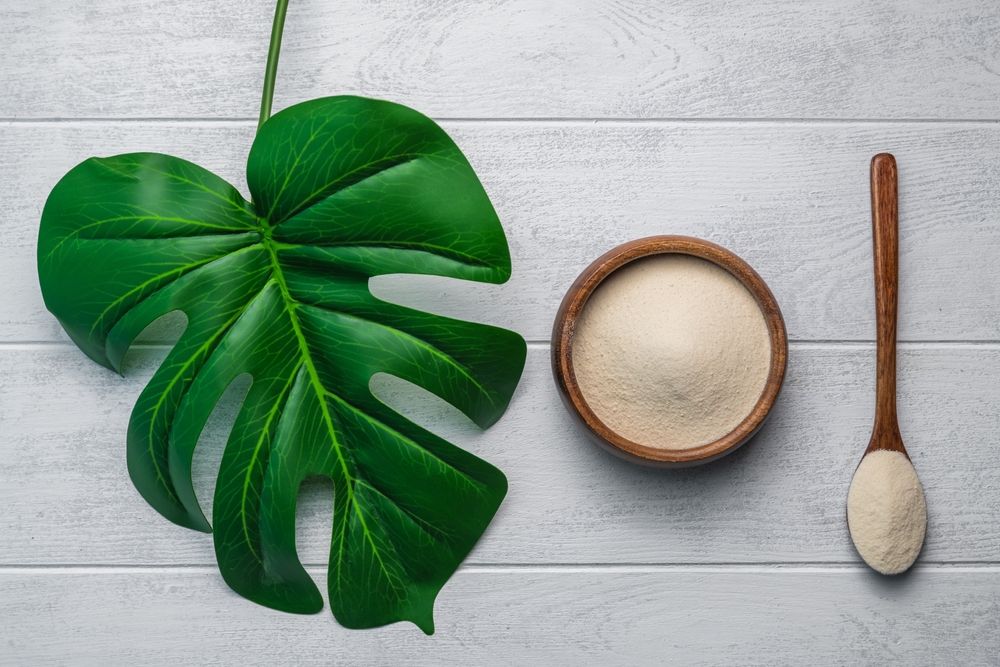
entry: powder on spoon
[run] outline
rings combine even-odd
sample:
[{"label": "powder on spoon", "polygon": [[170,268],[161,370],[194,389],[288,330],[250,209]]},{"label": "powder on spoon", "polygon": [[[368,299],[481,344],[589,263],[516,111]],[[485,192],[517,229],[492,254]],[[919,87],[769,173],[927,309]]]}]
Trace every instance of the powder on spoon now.
[{"label": "powder on spoon", "polygon": [[852,539],[859,553],[868,565],[882,574],[898,574],[909,568],[918,556],[924,540],[926,525],[926,504],[921,484],[909,459],[901,452],[876,450],[865,455],[855,473],[849,490],[847,506],[848,524]]},{"label": "powder on spoon", "polygon": [[572,358],[575,376],[586,402],[605,425],[631,441],[653,448],[680,450],[705,445],[727,435],[749,415],[765,389],[771,361],[770,337],[764,316],[752,294],[734,275],[710,261],[683,254],[660,254],[633,261],[607,276],[590,296],[578,320],[573,337]]}]

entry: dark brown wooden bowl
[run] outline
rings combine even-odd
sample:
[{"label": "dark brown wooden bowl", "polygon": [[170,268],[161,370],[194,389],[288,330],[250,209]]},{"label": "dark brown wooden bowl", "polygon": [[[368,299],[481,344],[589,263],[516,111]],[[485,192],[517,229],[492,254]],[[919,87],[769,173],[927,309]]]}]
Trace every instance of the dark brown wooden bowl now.
[{"label": "dark brown wooden bowl", "polygon": [[[782,316],[776,301],[764,281],[747,263],[731,252],[711,242],[685,236],[656,236],[636,240],[617,247],[601,256],[583,271],[567,292],[557,313],[552,334],[552,366],[557,387],[564,404],[570,413],[596,442],[611,452],[629,461],[659,467],[684,467],[702,464],[719,458],[733,451],[748,440],[762,425],[778,395],[783,381],[787,359],[787,336]],[[580,389],[573,368],[573,339],[576,323],[591,294],[606,277],[629,262],[648,256],[669,253],[691,255],[710,261],[734,275],[753,295],[763,313],[769,333],[772,354],[769,373],[764,390],[752,411],[732,432],[715,441],[692,449],[676,450],[653,448],[626,439],[605,425],[590,408]]]}]

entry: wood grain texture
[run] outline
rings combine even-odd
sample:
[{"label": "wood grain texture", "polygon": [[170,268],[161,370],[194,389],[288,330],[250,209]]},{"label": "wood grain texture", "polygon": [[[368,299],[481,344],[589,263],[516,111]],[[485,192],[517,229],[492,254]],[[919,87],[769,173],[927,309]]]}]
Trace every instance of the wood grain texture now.
[{"label": "wood grain texture", "polygon": [[[332,94],[359,94],[402,102],[438,118],[610,117],[641,118],[998,118],[996,101],[1000,96],[1000,19],[991,0],[802,2],[778,0],[750,3],[719,3],[708,0],[583,0],[571,3],[530,0],[468,0],[460,2],[349,0],[300,0],[289,8],[274,108]],[[103,0],[7,0],[0,5],[0,62],[0,118],[126,117],[256,118],[273,3],[247,0]]]},{"label": "wood grain texture", "polygon": [[889,153],[880,153],[872,158],[870,169],[871,181],[872,220],[876,321],[876,402],[873,434],[864,455],[875,450],[898,451],[909,458],[902,440],[898,424],[896,398],[897,367],[896,358],[899,283],[898,272],[899,257],[898,248],[898,174],[895,158]]},{"label": "wood grain texture", "polygon": [[[791,340],[874,340],[868,163],[879,150],[890,150],[908,167],[900,175],[900,278],[904,286],[899,305],[900,340],[1000,340],[1000,161],[1000,124],[915,124],[547,123],[448,123],[444,125],[470,159],[492,199],[507,232],[513,257],[513,277],[505,286],[493,286],[422,276],[384,277],[374,280],[377,292],[417,308],[514,329],[532,341],[548,340],[558,303],[579,272],[602,253],[627,240],[670,232],[708,239],[740,255],[765,279],[780,304]],[[42,207],[50,190],[67,170],[89,156],[143,150],[170,152],[212,170],[245,190],[243,172],[254,126],[250,123],[68,123],[0,125],[0,179],[9,195],[0,212],[0,341],[66,341],[56,321],[45,311],[37,285],[34,250]]]},{"label": "wood grain texture", "polygon": [[[131,406],[165,350],[154,345],[131,353],[124,380],[96,366],[71,345],[42,304],[35,273],[35,242],[44,199],[59,178],[86,157],[152,149],[196,161],[246,190],[243,172],[258,110],[273,0],[6,0],[0,6],[0,315],[0,664],[60,665],[331,664],[608,665],[995,664],[1000,600],[1000,389],[1000,124],[1000,11],[992,0],[905,0],[721,3],[704,0],[582,0],[573,3],[530,0],[292,0],[286,28],[274,108],[325,95],[356,94],[393,99],[442,119],[484,182],[510,238],[515,276],[503,287],[424,277],[379,277],[372,282],[377,295],[429,311],[511,328],[533,340],[523,381],[507,415],[485,434],[422,390],[381,375],[373,382],[380,396],[424,425],[505,470],[511,489],[492,527],[438,600],[434,638],[404,624],[368,632],[345,631],[326,613],[306,618],[271,612],[233,595],[218,576],[210,538],[169,524],[141,501],[126,474],[123,436]],[[591,260],[622,242],[659,233],[705,238],[738,253],[766,280],[782,309],[791,343],[785,386],[762,432],[732,456],[694,470],[649,470],[616,459],[586,440],[559,403],[549,370],[547,342],[557,306],[572,281]],[[914,570],[887,581],[860,564],[842,515],[849,483],[873,419],[875,348],[875,338],[867,167],[870,156],[885,150],[899,158],[899,422],[929,503],[927,542]],[[325,564],[331,527],[332,487],[309,479],[301,490],[298,543],[304,562]],[[233,385],[211,419],[195,459],[195,487],[207,506],[228,425],[247,386]],[[146,340],[169,339],[178,327],[162,323]]]},{"label": "wood grain texture", "polygon": [[[531,346],[523,380],[505,417],[483,433],[454,409],[412,385],[379,377],[379,395],[426,427],[499,467],[509,478],[510,490],[495,520],[470,557],[470,563],[858,563],[843,519],[848,487],[872,426],[876,353],[873,345],[792,345],[783,391],[760,433],[736,453],[705,466],[683,470],[651,470],[618,459],[592,443],[564,411],[552,383],[547,346]],[[125,379],[95,365],[71,346],[0,347],[0,422],[5,426],[0,448],[0,503],[5,509],[0,529],[0,564],[212,564],[211,537],[172,525],[143,503],[128,478],[123,450],[129,411],[164,350],[142,350],[129,360]],[[922,562],[997,562],[1000,555],[1000,460],[996,455],[1000,416],[996,408],[1000,345],[907,346],[900,346],[900,424],[924,488],[930,517]],[[327,561],[332,517],[332,487],[311,483],[302,491],[297,544],[303,561],[317,565]],[[235,417],[236,400],[228,400],[215,413],[195,456],[195,490],[208,510],[227,426]]]},{"label": "wood grain texture", "polygon": [[[1000,594],[1000,571],[996,567],[956,569],[919,568],[891,580],[864,569],[685,568],[598,569],[592,568],[462,569],[444,588],[435,607],[436,635],[427,638],[409,623],[361,632],[338,627],[327,609],[314,616],[285,615],[253,604],[228,591],[218,574],[209,570],[0,570],[0,615],[17,620],[18,632],[0,628],[0,660],[5,664],[44,666],[69,664],[96,667],[143,664],[148,666],[269,664],[310,665],[514,665],[579,666],[680,664],[693,666],[724,665],[994,665]],[[324,580],[322,569],[309,571],[318,582]]]}]

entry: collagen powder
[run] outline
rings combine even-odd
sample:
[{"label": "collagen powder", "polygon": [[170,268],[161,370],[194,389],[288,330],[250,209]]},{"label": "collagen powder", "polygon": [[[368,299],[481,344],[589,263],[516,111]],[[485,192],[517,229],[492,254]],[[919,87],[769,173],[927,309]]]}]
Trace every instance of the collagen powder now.
[{"label": "collagen powder", "polygon": [[705,445],[729,434],[749,415],[764,391],[771,363],[770,337],[764,316],[753,296],[735,276],[712,262],[685,254],[661,254],[633,261],[607,276],[590,296],[576,324],[572,346],[572,367],[584,398],[600,420],[618,434],[638,444],[654,448],[680,450]]},{"label": "collagen powder", "polygon": [[924,540],[926,525],[926,504],[921,484],[908,457],[899,451],[874,450],[865,455],[855,473],[849,490],[847,508],[849,531],[860,556],[874,569],[883,574],[897,574],[909,568],[919,554]]}]

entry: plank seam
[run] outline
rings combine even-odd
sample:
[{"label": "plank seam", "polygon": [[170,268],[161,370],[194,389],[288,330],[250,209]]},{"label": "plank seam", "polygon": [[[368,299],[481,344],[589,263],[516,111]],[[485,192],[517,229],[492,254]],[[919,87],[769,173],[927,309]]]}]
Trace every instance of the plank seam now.
[{"label": "plank seam", "polygon": [[[793,118],[738,118],[715,117],[699,118],[672,117],[637,118],[617,117],[457,117],[432,117],[435,122],[453,124],[519,124],[603,125],[686,124],[773,124],[777,125],[838,124],[924,124],[994,125],[1000,123],[1000,119],[980,118],[963,119],[959,118],[830,118],[813,117]],[[258,119],[246,117],[36,117],[0,117],[0,122],[10,125],[79,124],[170,124],[189,123],[255,125]]]},{"label": "plank seam", "polygon": [[[901,349],[919,349],[930,348],[953,349],[975,348],[1000,349],[1000,340],[941,340],[907,341],[897,341],[897,346]],[[875,340],[836,340],[818,339],[816,340],[789,340],[789,347],[800,349],[845,348],[862,349],[874,349]],[[0,349],[17,350],[48,349],[53,348],[69,350],[77,349],[73,343],[64,341],[36,341],[0,341]],[[176,342],[144,342],[132,345],[130,349],[136,350],[155,349],[170,350]],[[528,347],[535,349],[550,348],[550,340],[526,340]]]},{"label": "plank seam", "polygon": [[[594,572],[619,573],[813,573],[830,572],[845,573],[872,572],[866,565],[857,563],[819,562],[815,563],[745,563],[699,564],[684,563],[672,564],[576,564],[554,563],[524,564],[474,564],[461,566],[457,573],[475,574],[490,573],[559,573],[568,574]],[[0,576],[16,574],[122,574],[191,572],[208,574],[219,573],[215,565],[200,564],[175,565],[167,564],[136,565],[66,564],[38,565],[0,565]],[[916,564],[908,571],[914,573],[933,571],[988,573],[1000,574],[1000,564],[993,562],[931,562]],[[304,564],[308,571],[321,572],[326,569],[326,564]]]}]

